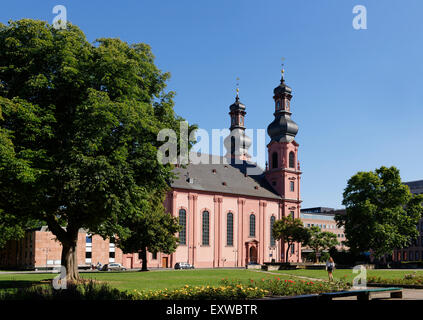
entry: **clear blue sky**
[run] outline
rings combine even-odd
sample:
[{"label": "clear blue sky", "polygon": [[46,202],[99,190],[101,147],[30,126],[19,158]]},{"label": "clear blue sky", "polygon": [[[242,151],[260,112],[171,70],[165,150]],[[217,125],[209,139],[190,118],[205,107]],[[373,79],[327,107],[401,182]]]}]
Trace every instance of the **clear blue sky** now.
[{"label": "clear blue sky", "polygon": [[[68,20],[82,28],[90,42],[100,37],[118,37],[130,43],[143,42],[151,45],[159,68],[172,74],[168,89],[176,91],[176,110],[179,115],[207,130],[229,127],[228,106],[233,102],[236,77],[240,77],[240,98],[247,107],[246,125],[249,129],[266,128],[273,118],[273,88],[279,84],[281,57],[286,57],[286,81],[293,89],[292,111],[294,119],[300,127],[296,140],[300,145],[299,158],[301,162],[303,207],[318,206],[341,207],[343,190],[349,177],[358,171],[373,170],[378,167],[396,165],[400,170],[403,181],[423,179],[423,135],[422,131],[423,109],[423,0],[390,1],[338,0],[252,1],[248,0],[108,1],[87,0],[83,1],[3,1],[0,5],[0,22],[6,23],[9,19],[34,18],[52,22],[54,16],[52,7],[59,4],[67,6]],[[365,5],[367,9],[367,30],[355,30],[352,26],[353,15],[352,8],[356,5]]]}]

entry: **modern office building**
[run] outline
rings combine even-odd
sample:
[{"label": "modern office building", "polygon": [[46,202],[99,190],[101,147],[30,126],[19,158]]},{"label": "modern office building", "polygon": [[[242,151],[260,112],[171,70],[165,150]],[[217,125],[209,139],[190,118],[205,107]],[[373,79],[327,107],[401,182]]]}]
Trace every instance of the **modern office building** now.
[{"label": "modern office building", "polygon": [[[416,227],[419,232],[418,238],[413,241],[408,247],[402,249],[398,249],[394,250],[392,259],[397,262],[404,261],[423,261],[423,217],[419,222]],[[404,183],[409,186],[410,190],[413,194],[423,194],[423,180],[416,181],[406,182]]]},{"label": "modern office building", "polygon": [[[303,222],[305,228],[309,228],[313,226],[317,226],[323,231],[334,233],[337,237],[338,243],[337,250],[346,250],[347,248],[343,243],[345,240],[344,227],[338,227],[334,217],[338,214],[345,214],[345,209],[335,210],[334,208],[322,207],[314,207],[312,208],[304,208],[300,210],[300,217]],[[307,247],[302,247],[302,254],[303,258],[310,254],[313,251]]]}]

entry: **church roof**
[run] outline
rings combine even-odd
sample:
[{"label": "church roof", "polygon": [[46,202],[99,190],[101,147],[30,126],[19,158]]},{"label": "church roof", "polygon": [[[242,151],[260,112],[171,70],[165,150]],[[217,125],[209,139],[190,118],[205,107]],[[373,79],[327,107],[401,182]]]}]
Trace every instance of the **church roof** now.
[{"label": "church roof", "polygon": [[203,157],[208,158],[207,164],[202,163],[196,164],[191,163],[183,167],[177,167],[173,170],[177,177],[171,184],[171,188],[178,188],[199,191],[204,191],[214,193],[223,193],[274,199],[282,199],[270,185],[265,178],[263,169],[256,164],[248,161],[244,161],[240,164],[234,163],[230,163],[230,160],[224,157],[211,155],[203,155]]}]

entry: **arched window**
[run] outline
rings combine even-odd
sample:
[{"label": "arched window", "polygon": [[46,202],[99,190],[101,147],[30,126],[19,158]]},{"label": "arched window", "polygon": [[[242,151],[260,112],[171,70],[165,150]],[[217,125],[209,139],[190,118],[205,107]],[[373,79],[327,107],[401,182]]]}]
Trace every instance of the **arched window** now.
[{"label": "arched window", "polygon": [[233,246],[233,215],[230,211],[227,215],[227,246]]},{"label": "arched window", "polygon": [[179,244],[184,245],[186,245],[186,212],[184,209],[180,209],[179,212],[179,224],[182,228],[180,232],[179,233]]},{"label": "arched window", "polygon": [[294,152],[291,151],[289,154],[289,167],[291,168],[295,168],[295,156]]},{"label": "arched window", "polygon": [[278,156],[277,152],[274,152],[272,155],[272,168],[278,168]]},{"label": "arched window", "polygon": [[250,237],[255,237],[255,216],[256,215],[252,214],[250,216]]},{"label": "arched window", "polygon": [[209,245],[209,213],[208,211],[204,211],[202,214],[202,245]]},{"label": "arched window", "polygon": [[275,222],[275,217],[273,216],[271,216],[270,221],[270,244],[272,247],[275,246],[275,239],[273,235],[273,226]]}]

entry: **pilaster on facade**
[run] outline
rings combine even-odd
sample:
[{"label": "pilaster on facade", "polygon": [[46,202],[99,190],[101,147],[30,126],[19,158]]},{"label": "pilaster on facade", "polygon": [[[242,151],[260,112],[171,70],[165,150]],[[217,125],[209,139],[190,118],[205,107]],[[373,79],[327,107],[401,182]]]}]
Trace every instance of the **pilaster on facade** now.
[{"label": "pilaster on facade", "polygon": [[178,211],[176,203],[177,199],[177,197],[178,193],[175,191],[171,191],[173,192],[169,192],[168,196],[169,196],[171,206],[171,210],[170,211],[173,217],[178,217]]},{"label": "pilaster on facade", "polygon": [[246,200],[245,198],[238,198],[237,200],[238,208],[238,212],[237,216],[238,222],[238,257],[237,266],[239,267],[243,266],[243,264],[245,257],[244,240],[245,234],[249,231],[244,230],[244,217],[245,213],[244,211]]},{"label": "pilaster on facade", "polygon": [[265,243],[265,238],[266,212],[267,202],[265,201],[260,200],[259,203],[259,227],[259,242],[258,259],[260,264],[264,264]]},{"label": "pilaster on facade", "polygon": [[189,204],[189,208],[188,223],[189,229],[188,250],[189,248],[188,257],[188,263],[190,263],[194,265],[196,264],[196,255],[195,253],[197,245],[196,233],[197,227],[196,228],[197,220],[196,222],[197,210],[197,204],[198,194],[193,193],[189,193],[188,196]]}]

